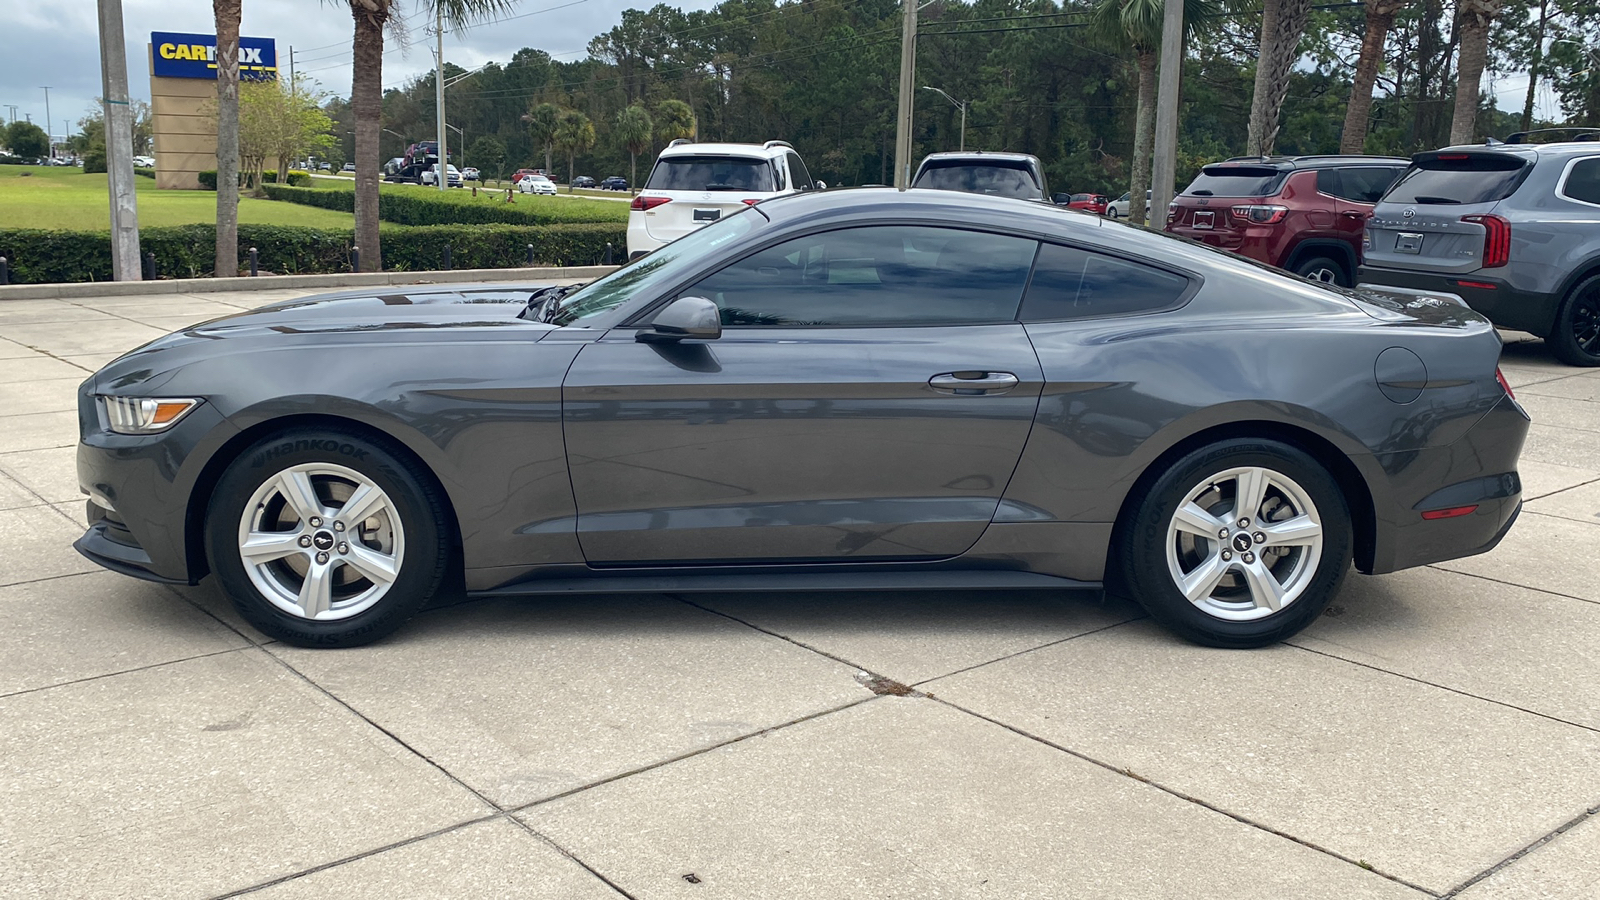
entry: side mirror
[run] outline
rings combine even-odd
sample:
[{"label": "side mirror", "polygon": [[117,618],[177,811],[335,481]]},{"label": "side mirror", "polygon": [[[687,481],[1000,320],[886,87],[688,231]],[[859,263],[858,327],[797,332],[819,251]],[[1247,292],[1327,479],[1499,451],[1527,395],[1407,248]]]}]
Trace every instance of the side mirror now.
[{"label": "side mirror", "polygon": [[1056,193],[1052,195],[1052,201],[1055,205],[1064,206],[1069,204],[1071,200],[1071,195],[1066,193]]},{"label": "side mirror", "polygon": [[713,301],[701,297],[685,296],[672,301],[656,315],[648,327],[639,331],[635,340],[642,342],[677,342],[687,338],[706,340],[717,340],[721,335],[720,311]]},{"label": "side mirror", "polygon": [[825,190],[829,187],[825,181],[818,180],[814,182],[815,190]]}]

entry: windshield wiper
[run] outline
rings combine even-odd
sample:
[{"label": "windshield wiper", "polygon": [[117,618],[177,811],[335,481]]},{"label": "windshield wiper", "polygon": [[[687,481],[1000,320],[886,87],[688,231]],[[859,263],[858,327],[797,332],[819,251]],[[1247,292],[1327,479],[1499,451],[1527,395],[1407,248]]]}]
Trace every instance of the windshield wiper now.
[{"label": "windshield wiper", "polygon": [[709,191],[743,191],[752,189],[736,185],[724,183],[709,183],[705,185],[704,190]]},{"label": "windshield wiper", "polygon": [[1214,192],[1206,189],[1200,189],[1187,192],[1192,195],[1197,196],[1214,196]]},{"label": "windshield wiper", "polygon": [[528,303],[518,317],[526,320],[547,323],[552,320],[561,298],[583,286],[583,284],[572,284],[547,287],[534,292],[530,297]]},{"label": "windshield wiper", "polygon": [[1420,195],[1413,198],[1412,202],[1416,203],[1433,204],[1442,204],[1459,205],[1462,201],[1452,198],[1424,195]]}]

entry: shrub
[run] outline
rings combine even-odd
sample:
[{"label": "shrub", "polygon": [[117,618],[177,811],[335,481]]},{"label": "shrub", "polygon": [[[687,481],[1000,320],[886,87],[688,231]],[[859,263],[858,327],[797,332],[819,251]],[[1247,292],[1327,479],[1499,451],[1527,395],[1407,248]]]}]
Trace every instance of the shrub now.
[{"label": "shrub", "polygon": [[202,189],[214,191],[217,189],[217,172],[214,170],[204,170],[197,173],[197,177]]},{"label": "shrub", "polygon": [[[308,187],[312,184],[311,176],[307,172],[299,170],[291,170],[288,175],[288,185],[293,186]],[[202,189],[216,191],[217,175],[215,170],[207,170],[196,173]],[[274,184],[277,180],[277,170],[263,170],[263,180],[265,184]],[[242,187],[247,173],[240,171],[239,176]]]},{"label": "shrub", "polygon": [[156,176],[156,171],[154,168],[142,167],[136,167],[134,170],[135,175],[154,179]]},{"label": "shrub", "polygon": [[[460,188],[444,192],[413,188],[380,192],[379,216],[382,221],[401,225],[422,226],[461,224],[505,224],[528,225],[589,223],[626,223],[628,207],[614,201],[537,198],[521,194],[517,203],[505,203],[494,190],[476,198]],[[354,211],[354,189],[301,189],[268,185],[265,193],[272,199],[347,212]]]},{"label": "shrub", "polygon": [[84,152],[82,170],[85,174],[96,173],[107,173],[107,159],[106,150],[103,145],[97,144],[92,146]]},{"label": "shrub", "polygon": [[[537,265],[593,265],[602,261],[607,241],[612,243],[619,263],[625,252],[625,226],[613,224],[570,224],[550,226],[477,226],[385,227],[382,232],[385,269],[405,271],[436,269],[441,265],[444,244],[450,244],[454,268],[508,268],[526,265],[528,244],[533,244]],[[8,258],[14,283],[105,281],[112,278],[109,232],[21,229],[0,229],[0,255]],[[348,272],[352,231],[291,226],[239,225],[239,258],[245,266],[249,247],[256,247],[261,270],[282,274]],[[141,228],[141,253],[155,253],[159,278],[205,277],[214,269],[215,231],[212,224]]]}]

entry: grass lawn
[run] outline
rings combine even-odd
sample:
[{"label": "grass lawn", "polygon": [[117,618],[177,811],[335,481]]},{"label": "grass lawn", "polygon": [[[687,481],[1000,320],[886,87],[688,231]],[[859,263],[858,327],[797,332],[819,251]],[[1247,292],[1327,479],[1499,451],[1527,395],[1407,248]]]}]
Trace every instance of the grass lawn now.
[{"label": "grass lawn", "polygon": [[[0,228],[32,228],[105,231],[110,228],[107,178],[106,174],[86,174],[76,167],[52,167],[0,165]],[[157,190],[153,179],[135,176],[140,226],[149,227],[215,222],[216,195],[208,191]],[[240,223],[303,226],[352,229],[354,216],[333,210],[245,197],[240,201],[239,218]]]}]

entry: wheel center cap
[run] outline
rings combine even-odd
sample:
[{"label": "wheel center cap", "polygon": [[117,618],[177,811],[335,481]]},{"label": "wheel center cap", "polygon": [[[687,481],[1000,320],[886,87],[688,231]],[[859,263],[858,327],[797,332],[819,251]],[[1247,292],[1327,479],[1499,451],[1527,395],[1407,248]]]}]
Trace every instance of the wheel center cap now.
[{"label": "wheel center cap", "polygon": [[1252,538],[1246,533],[1239,533],[1234,537],[1232,542],[1235,550],[1239,552],[1243,552],[1251,549],[1252,545]]},{"label": "wheel center cap", "polygon": [[325,551],[331,549],[335,543],[335,539],[331,532],[325,531],[319,531],[313,537],[313,545],[319,550]]}]

